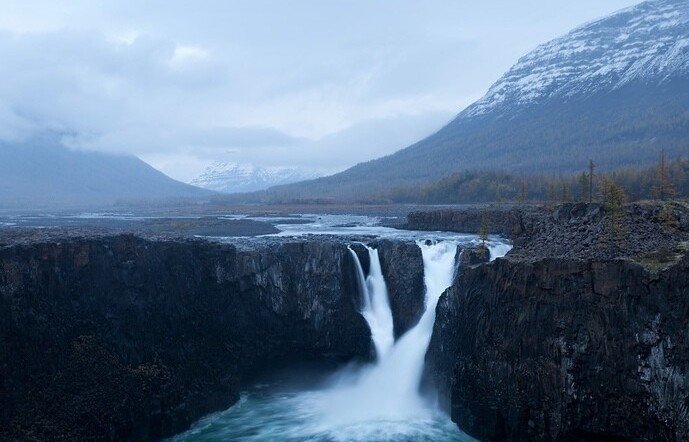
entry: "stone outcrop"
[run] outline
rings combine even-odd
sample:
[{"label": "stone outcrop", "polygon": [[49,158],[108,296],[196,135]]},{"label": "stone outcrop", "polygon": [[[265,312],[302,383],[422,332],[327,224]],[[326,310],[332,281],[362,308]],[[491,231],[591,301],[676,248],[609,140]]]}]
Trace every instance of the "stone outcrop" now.
[{"label": "stone outcrop", "polygon": [[428,361],[453,419],[465,431],[482,440],[614,440],[678,441],[689,439],[689,332],[687,326],[689,311],[689,257],[684,258],[657,274],[631,261],[590,262],[547,259],[533,263],[499,260],[492,264],[465,269],[459,280],[441,299]]},{"label": "stone outcrop", "polygon": [[453,285],[439,301],[433,338],[427,357],[427,372],[439,389],[441,401],[461,429],[481,440],[588,441],[592,440],[681,441],[689,439],[689,250],[686,207],[680,204],[639,204],[626,207],[627,245],[587,251],[581,244],[605,226],[606,214],[592,205],[564,205],[540,218],[521,219],[523,235],[515,239],[512,253],[491,263],[465,266]]},{"label": "stone outcrop", "polygon": [[425,294],[422,250],[413,242],[382,240],[373,244],[379,251],[381,266],[387,285],[391,310],[393,315],[395,337],[399,337],[418,323],[425,310]]},{"label": "stone outcrop", "polygon": [[679,239],[689,240],[689,206],[685,203],[636,203],[625,206],[618,221],[612,223],[609,209],[599,203],[566,203],[550,209],[534,206],[470,208],[463,210],[444,210],[409,213],[407,227],[412,229],[434,231],[438,230],[465,233],[478,233],[483,215],[487,217],[490,232],[509,238],[515,247],[510,256],[519,256],[526,259],[538,259],[545,256],[586,260],[597,259],[608,259],[613,256],[639,259],[648,254],[671,249]]},{"label": "stone outcrop", "polygon": [[480,244],[473,248],[458,249],[455,261],[459,263],[459,268],[463,269],[467,267],[489,262],[490,260],[490,251],[485,244]]},{"label": "stone outcrop", "polygon": [[410,212],[407,216],[407,222],[403,227],[411,230],[432,231],[443,231],[473,234],[479,234],[484,216],[488,221],[487,226],[489,233],[512,237],[519,235],[522,216],[526,213],[536,212],[540,213],[540,209],[529,207],[511,207],[488,206],[484,207],[469,207],[462,209],[452,209]]},{"label": "stone outcrop", "polygon": [[510,256],[528,259],[538,259],[543,256],[585,260],[606,260],[614,258],[626,258],[641,260],[649,254],[671,250],[680,241],[689,241],[689,208],[685,203],[640,203],[630,204],[622,208],[617,219],[610,209],[600,204],[572,203],[559,206],[540,215],[536,212],[523,212],[520,217],[518,233],[512,236],[515,248]]},{"label": "stone outcrop", "polygon": [[370,331],[358,311],[354,264],[344,243],[326,240],[278,241],[248,245],[231,245],[189,240],[151,241],[128,235],[85,238],[67,237],[38,242],[22,241],[0,247],[0,438],[4,440],[154,440],[182,431],[204,414],[227,407],[238,399],[238,392],[260,374],[292,361],[340,362],[371,358]]}]

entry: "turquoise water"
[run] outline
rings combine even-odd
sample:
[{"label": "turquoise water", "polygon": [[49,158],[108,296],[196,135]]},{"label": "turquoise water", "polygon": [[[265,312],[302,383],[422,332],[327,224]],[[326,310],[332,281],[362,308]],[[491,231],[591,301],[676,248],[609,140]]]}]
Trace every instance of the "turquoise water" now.
[{"label": "turquoise water", "polygon": [[[376,362],[366,366],[345,368],[332,376],[327,386],[319,389],[282,390],[263,386],[244,394],[238,404],[223,412],[207,417],[196,423],[191,430],[172,439],[173,442],[227,442],[232,441],[255,442],[281,441],[288,442],[461,442],[474,440],[458,430],[455,424],[420,393],[425,355],[430,341],[435,319],[435,307],[441,295],[452,283],[457,267],[457,246],[462,243],[477,241],[477,237],[448,234],[454,236],[429,243],[415,236],[423,257],[426,309],[417,325],[395,341],[387,288],[381,269],[378,252],[369,247],[370,274],[365,276],[356,253],[350,254],[357,265],[359,288],[364,298],[362,313],[370,327],[377,354]],[[352,228],[333,226],[331,222],[321,222],[323,230],[310,225],[297,224],[292,230],[282,233],[286,235],[313,233],[343,234],[339,230]],[[497,241],[489,244],[492,258],[503,255],[510,249],[508,244]],[[358,233],[365,231],[381,233],[378,226],[364,226]]]},{"label": "turquoise water", "polygon": [[[354,421],[347,419],[341,420],[331,414],[332,390],[312,391],[276,391],[268,387],[260,387],[242,396],[237,404],[225,411],[211,415],[199,421],[188,431],[171,439],[170,442],[227,442],[231,441],[254,442],[282,441],[289,442],[305,441],[316,442],[432,442],[466,442],[475,440],[460,432],[445,414],[430,410],[424,413],[416,413],[412,416],[402,415],[395,417],[373,416],[369,419]],[[359,404],[368,407],[376,403],[372,397],[373,404]],[[350,406],[357,407],[357,403]]]}]

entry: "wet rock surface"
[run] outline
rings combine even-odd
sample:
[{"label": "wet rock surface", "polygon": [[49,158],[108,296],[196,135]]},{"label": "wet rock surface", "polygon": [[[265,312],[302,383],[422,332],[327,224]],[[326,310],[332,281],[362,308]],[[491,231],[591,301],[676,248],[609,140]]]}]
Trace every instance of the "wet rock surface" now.
[{"label": "wet rock surface", "polygon": [[490,262],[490,251],[485,244],[480,244],[473,248],[459,249],[455,259],[459,264],[460,269],[470,266],[473,266]]},{"label": "wet rock surface", "polygon": [[156,440],[180,432],[204,414],[227,407],[237,400],[239,391],[257,375],[292,361],[340,362],[371,357],[370,331],[357,309],[355,270],[345,243],[333,241],[267,241],[254,246],[212,243],[198,240],[162,241],[148,240],[129,235],[84,237],[66,237],[10,243],[5,235],[0,254],[0,440]]},{"label": "wet rock surface", "polygon": [[383,272],[387,285],[391,310],[393,314],[394,330],[396,339],[417,324],[425,309],[425,295],[422,250],[413,242],[382,240],[372,243],[379,251],[379,255]]},{"label": "wet rock surface", "polygon": [[600,206],[568,204],[541,215],[522,215],[513,249],[504,260],[464,267],[452,287],[443,295],[439,303],[433,337],[427,357],[427,373],[440,389],[441,401],[461,429],[482,440],[504,440],[585,441],[594,440],[689,441],[689,248],[687,244],[687,206],[673,203],[657,204],[634,204],[625,208],[626,245],[602,248],[585,246],[586,242],[596,243],[607,219]]}]

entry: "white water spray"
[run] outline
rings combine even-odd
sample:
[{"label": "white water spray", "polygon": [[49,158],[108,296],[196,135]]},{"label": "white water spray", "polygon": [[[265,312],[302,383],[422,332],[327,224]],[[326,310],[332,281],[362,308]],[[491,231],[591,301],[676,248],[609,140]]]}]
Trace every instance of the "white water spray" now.
[{"label": "white water spray", "polygon": [[378,360],[384,359],[394,344],[394,329],[392,313],[390,308],[387,288],[382,271],[378,250],[366,246],[369,255],[370,265],[368,277],[365,277],[363,270],[357,255],[351,248],[349,250],[356,264],[358,285],[363,299],[362,314],[369,325]]},{"label": "white water spray", "polygon": [[504,257],[512,248],[511,244],[504,242],[494,241],[488,243],[487,246],[489,250],[490,254],[490,261],[494,261],[495,259]]},{"label": "white water spray", "polygon": [[[381,346],[376,364],[358,372],[330,391],[327,407],[328,425],[349,426],[367,422],[399,422],[408,419],[430,418],[434,412],[423,399],[419,391],[423,370],[425,355],[431,338],[435,316],[435,309],[440,296],[452,283],[455,272],[456,243],[448,241],[433,244],[417,243],[422,251],[424,267],[424,280],[426,289],[425,310],[418,324],[406,333],[388,349],[387,342],[392,336],[392,327],[387,328],[387,320],[392,321],[385,283],[380,268],[377,251],[370,249],[371,269],[363,296],[380,302],[379,307],[389,309],[385,312],[365,304],[362,313],[371,327],[373,339],[377,349]],[[385,322],[385,330],[380,329],[380,322]]]}]

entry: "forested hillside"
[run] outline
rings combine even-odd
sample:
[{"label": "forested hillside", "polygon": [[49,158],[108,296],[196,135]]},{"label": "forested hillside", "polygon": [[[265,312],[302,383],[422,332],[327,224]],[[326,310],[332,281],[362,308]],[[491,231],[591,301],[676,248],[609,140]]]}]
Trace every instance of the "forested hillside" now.
[{"label": "forested hillside", "polygon": [[[595,201],[603,199],[606,189],[612,185],[618,186],[624,193],[626,200],[631,201],[664,197],[689,198],[689,160],[679,159],[667,163],[662,175],[658,165],[642,168],[624,168],[608,173],[594,171],[593,180],[584,162],[580,162],[582,173],[563,176],[537,174],[529,175],[519,175],[502,172],[484,172],[476,171],[456,173],[437,181],[419,186],[409,186],[395,189],[372,197],[372,201],[401,203],[456,204],[490,202],[550,202],[587,201],[591,198]],[[670,190],[668,195],[659,195],[660,187],[664,183]]]}]

